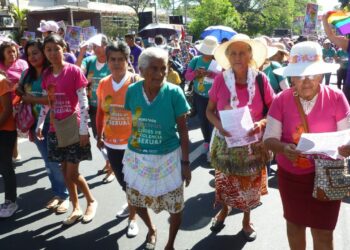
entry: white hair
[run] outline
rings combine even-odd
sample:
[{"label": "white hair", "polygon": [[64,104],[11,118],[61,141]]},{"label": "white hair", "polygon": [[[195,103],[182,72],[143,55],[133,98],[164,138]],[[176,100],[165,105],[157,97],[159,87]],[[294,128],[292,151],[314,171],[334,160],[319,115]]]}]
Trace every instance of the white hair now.
[{"label": "white hair", "polygon": [[139,68],[144,70],[148,68],[149,64],[152,59],[162,59],[164,62],[166,66],[168,62],[168,51],[164,49],[156,47],[149,47],[143,51],[139,57],[138,64],[138,66]]}]

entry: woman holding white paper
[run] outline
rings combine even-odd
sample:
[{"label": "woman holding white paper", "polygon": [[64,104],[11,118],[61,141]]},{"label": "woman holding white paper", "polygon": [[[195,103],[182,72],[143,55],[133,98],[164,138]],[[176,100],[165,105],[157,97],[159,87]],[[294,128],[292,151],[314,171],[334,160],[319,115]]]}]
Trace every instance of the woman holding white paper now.
[{"label": "woman holding white paper", "polygon": [[[276,74],[280,74],[286,77],[291,77],[291,82],[294,87],[283,92],[272,102],[267,118],[267,126],[264,137],[264,142],[268,148],[275,152],[278,165],[278,173],[279,189],[282,201],[284,214],[287,224],[287,232],[289,243],[291,249],[306,249],[306,227],[310,227],[313,239],[314,249],[333,249],[333,231],[336,225],[341,201],[320,201],[312,197],[315,173],[315,164],[312,158],[306,155],[301,155],[300,151],[296,150],[296,146],[303,132],[316,133],[333,132],[349,128],[349,118],[350,108],[345,96],[341,91],[321,84],[324,74],[337,70],[336,64],[325,63],[322,58],[322,48],[318,43],[306,41],[298,44],[293,47],[290,54],[290,61],[288,66],[274,71]],[[344,156],[349,156],[349,146],[343,146],[339,148],[339,153]]]},{"label": "woman holding white paper", "polygon": [[215,178],[216,193],[215,202],[222,204],[222,209],[213,219],[211,230],[216,232],[221,230],[224,225],[224,221],[229,213],[230,208],[235,208],[244,212],[242,224],[244,235],[248,241],[254,241],[257,235],[250,220],[250,210],[260,205],[260,196],[267,193],[265,164],[268,158],[267,151],[263,150],[261,141],[244,146],[229,148],[224,137],[239,140],[240,135],[231,133],[224,129],[220,119],[219,112],[225,110],[230,110],[245,107],[249,107],[249,113],[254,123],[254,127],[249,127],[250,135],[259,134],[261,140],[261,133],[266,123],[263,112],[272,102],[274,95],[273,90],[268,82],[266,75],[260,73],[256,70],[264,63],[267,53],[267,47],[259,41],[251,40],[247,35],[237,34],[229,41],[219,46],[214,53],[217,61],[226,71],[217,76],[209,93],[209,101],[206,112],[207,118],[215,127],[211,148],[211,165],[216,169]]}]

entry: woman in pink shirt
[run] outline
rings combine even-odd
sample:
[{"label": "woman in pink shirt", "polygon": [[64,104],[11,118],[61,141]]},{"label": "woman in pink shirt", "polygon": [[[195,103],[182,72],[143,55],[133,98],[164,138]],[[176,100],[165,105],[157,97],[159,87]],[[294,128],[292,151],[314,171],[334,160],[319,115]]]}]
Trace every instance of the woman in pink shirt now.
[{"label": "woman in pink shirt", "polygon": [[[54,34],[45,38],[44,43],[44,53],[51,65],[43,74],[42,83],[42,88],[47,93],[50,110],[51,127],[48,135],[48,160],[61,162],[61,166],[73,208],[72,214],[63,221],[63,225],[71,225],[81,219],[85,223],[91,222],[96,213],[97,206],[97,202],[91,192],[85,179],[79,172],[79,162],[92,159],[88,129],[88,106],[86,90],[87,84],[87,80],[78,66],[65,62],[63,54],[66,44],[64,40],[58,35]],[[40,136],[44,121],[44,118],[49,108],[46,105],[40,115],[37,127],[37,133]],[[84,214],[81,210],[78,199],[78,188],[84,195],[88,203]],[[71,134],[68,138],[64,134]],[[66,121],[74,120],[70,123]],[[57,133],[50,133],[54,131]]]},{"label": "woman in pink shirt", "polygon": [[261,139],[261,131],[265,126],[266,122],[265,117],[266,113],[265,109],[271,104],[274,97],[274,93],[265,75],[257,71],[266,59],[267,53],[267,47],[259,41],[251,40],[247,35],[237,34],[229,41],[219,46],[215,52],[215,57],[218,63],[226,70],[215,78],[213,85],[209,92],[209,100],[206,112],[208,119],[215,127],[214,134],[211,144],[211,164],[215,169],[215,187],[216,191],[215,202],[222,204],[222,209],[213,219],[211,230],[217,232],[223,228],[225,219],[232,208],[243,210],[242,231],[247,241],[253,241],[257,236],[250,218],[250,213],[252,209],[260,205],[260,196],[267,193],[266,172],[267,152],[262,155],[261,142],[256,143],[247,143],[248,145],[230,147],[224,138],[229,136],[234,143],[238,141],[238,134],[230,133],[224,129],[219,115],[220,111],[244,108],[248,111],[256,127],[252,130],[245,128],[250,131],[250,135],[258,134],[257,138]]},{"label": "woman in pink shirt", "polygon": [[[324,62],[322,58],[322,48],[318,43],[308,41],[297,44],[291,49],[289,66],[273,71],[286,77],[291,77],[293,88],[286,90],[277,96],[270,108],[267,119],[267,126],[264,137],[264,142],[271,150],[275,152],[278,165],[278,183],[283,206],[284,215],[287,225],[287,232],[289,243],[291,249],[306,249],[306,227],[310,227],[313,239],[314,249],[333,249],[333,231],[336,225],[341,201],[320,201],[312,197],[315,174],[315,163],[313,159],[302,154],[295,148],[303,132],[314,133],[333,132],[349,128],[349,118],[350,110],[349,105],[343,93],[339,90],[321,85],[323,74],[335,71],[337,65]],[[340,146],[339,153],[344,156],[349,156],[350,146]],[[305,121],[303,125],[303,119],[302,110],[305,114]]]}]

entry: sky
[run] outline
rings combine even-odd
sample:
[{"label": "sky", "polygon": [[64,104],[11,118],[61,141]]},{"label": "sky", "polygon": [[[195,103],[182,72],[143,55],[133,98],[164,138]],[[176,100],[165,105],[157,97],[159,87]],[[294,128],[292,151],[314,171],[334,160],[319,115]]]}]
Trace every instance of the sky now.
[{"label": "sky", "polygon": [[328,10],[333,10],[335,5],[336,7],[339,3],[338,0],[318,0],[317,3],[323,7],[322,13],[325,12],[330,11]]}]

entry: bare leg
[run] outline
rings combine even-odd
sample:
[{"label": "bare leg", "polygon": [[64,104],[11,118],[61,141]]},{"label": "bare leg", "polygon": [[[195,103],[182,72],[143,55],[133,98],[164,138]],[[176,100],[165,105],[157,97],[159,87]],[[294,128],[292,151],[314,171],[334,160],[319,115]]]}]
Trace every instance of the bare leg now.
[{"label": "bare leg", "polygon": [[[91,193],[87,183],[85,179],[79,172],[79,164],[75,164],[68,162],[67,161],[67,166],[66,170],[67,174],[67,178],[70,183],[75,186],[75,190],[79,189],[84,195],[87,201],[87,206],[85,214],[87,215],[94,212],[93,210],[97,207],[96,206],[92,206],[92,204],[95,200]],[[72,204],[75,199],[78,204],[78,196],[77,191],[76,191],[73,198],[71,195],[72,202]]]},{"label": "bare leg", "polygon": [[128,204],[129,214],[129,220],[136,220],[136,207],[132,206],[129,202]]},{"label": "bare leg", "polygon": [[333,250],[333,231],[317,229],[311,228],[311,232],[313,237],[314,250]]},{"label": "bare leg", "polygon": [[67,162],[62,162],[61,165],[62,170],[65,182],[66,185],[69,193],[70,199],[71,203],[72,201],[73,208],[72,215],[76,214],[81,212],[80,206],[78,200],[78,196],[77,187],[74,182],[72,182],[69,178],[68,173]]},{"label": "bare leg", "polygon": [[178,212],[180,213],[172,214],[171,212],[170,216],[170,220],[169,235],[168,241],[165,247],[165,250],[170,250],[174,249],[174,242],[179,229],[181,224],[182,218],[182,212]]},{"label": "bare leg", "polygon": [[304,226],[297,225],[287,221],[287,234],[290,247],[291,250],[302,250],[306,249],[306,236],[305,231],[306,231]]},{"label": "bare leg", "polygon": [[218,221],[225,221],[226,218],[229,212],[229,208],[225,203],[224,205],[223,203],[222,208],[219,212],[215,217],[217,220]]},{"label": "bare leg", "polygon": [[244,231],[249,233],[254,231],[254,227],[253,229],[252,224],[250,220],[250,211],[246,212],[243,213],[243,218],[242,223],[243,229]]},{"label": "bare leg", "polygon": [[154,242],[156,239],[156,229],[151,220],[149,214],[147,210],[147,208],[137,207],[136,208],[137,213],[144,222],[146,225],[149,231],[148,234],[149,239],[146,240],[149,241],[153,236]]}]

